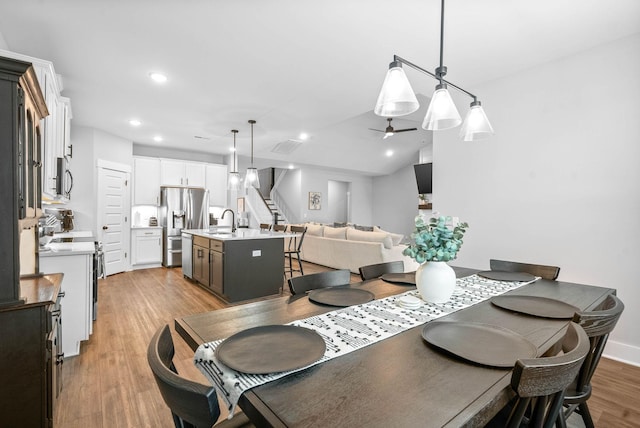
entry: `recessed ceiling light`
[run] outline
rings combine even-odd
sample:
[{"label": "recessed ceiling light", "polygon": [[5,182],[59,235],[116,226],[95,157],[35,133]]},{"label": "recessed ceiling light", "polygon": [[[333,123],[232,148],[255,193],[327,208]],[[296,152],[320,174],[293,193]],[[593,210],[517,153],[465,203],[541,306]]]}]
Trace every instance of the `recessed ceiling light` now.
[{"label": "recessed ceiling light", "polygon": [[163,140],[162,136],[158,135],[157,135],[153,137],[153,139],[155,142],[159,142],[163,141]]},{"label": "recessed ceiling light", "polygon": [[161,73],[157,72],[151,72],[150,74],[149,72],[149,76],[154,82],[159,83],[165,83],[167,80],[167,76]]},{"label": "recessed ceiling light", "polygon": [[309,137],[309,135],[307,133],[303,132],[299,134],[299,139],[303,141],[307,140]]},{"label": "recessed ceiling light", "polygon": [[128,121],[131,126],[137,127],[141,125],[141,121],[137,119],[132,119]]},{"label": "recessed ceiling light", "polygon": [[391,151],[390,149],[386,151],[385,154],[388,158],[389,157],[393,156],[394,153],[392,149]]},{"label": "recessed ceiling light", "polygon": [[292,164],[291,163],[288,167],[288,169],[294,169],[294,165]]},{"label": "recessed ceiling light", "polygon": [[236,150],[236,148],[232,147],[231,147],[228,149],[232,152],[235,152]]}]

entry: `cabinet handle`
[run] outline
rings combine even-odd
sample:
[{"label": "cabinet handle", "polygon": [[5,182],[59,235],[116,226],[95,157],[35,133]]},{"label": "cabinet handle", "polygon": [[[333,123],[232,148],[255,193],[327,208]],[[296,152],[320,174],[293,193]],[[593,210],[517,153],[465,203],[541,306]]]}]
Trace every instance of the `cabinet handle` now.
[{"label": "cabinet handle", "polygon": [[61,314],[61,310],[59,309],[51,311],[51,315],[54,316],[59,316]]},{"label": "cabinet handle", "polygon": [[56,355],[56,365],[62,365],[64,362],[64,353],[61,353]]},{"label": "cabinet handle", "polygon": [[62,298],[64,298],[66,294],[65,291],[60,291],[62,292],[59,292],[58,296]]}]

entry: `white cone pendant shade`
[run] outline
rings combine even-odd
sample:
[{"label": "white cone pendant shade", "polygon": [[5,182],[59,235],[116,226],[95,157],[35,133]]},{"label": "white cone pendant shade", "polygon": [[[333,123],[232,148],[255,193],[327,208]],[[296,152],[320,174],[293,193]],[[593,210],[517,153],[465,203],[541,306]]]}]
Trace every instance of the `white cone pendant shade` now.
[{"label": "white cone pendant shade", "polygon": [[466,116],[460,131],[460,137],[465,141],[474,141],[487,138],[494,134],[494,131],[479,101],[474,101],[471,105],[471,107]]},{"label": "white cone pendant shade", "polygon": [[440,84],[436,86],[436,90],[433,95],[421,128],[427,130],[443,130],[452,128],[458,126],[462,120],[448,91],[446,84]]},{"label": "white cone pendant shade", "polygon": [[388,117],[394,117],[406,115],[414,112],[419,108],[419,104],[405,73],[399,62],[394,61],[390,65],[384,81],[374,109],[374,113],[379,116]]},{"label": "white cone pendant shade", "polygon": [[235,171],[233,171],[229,173],[228,182],[228,190],[233,190],[237,191],[241,189],[240,180],[240,176],[239,172]]},{"label": "white cone pendant shade", "polygon": [[244,184],[245,188],[249,188],[251,186],[258,188],[260,187],[259,179],[258,174],[257,168],[251,167],[246,169],[247,170],[245,178],[245,182]]}]

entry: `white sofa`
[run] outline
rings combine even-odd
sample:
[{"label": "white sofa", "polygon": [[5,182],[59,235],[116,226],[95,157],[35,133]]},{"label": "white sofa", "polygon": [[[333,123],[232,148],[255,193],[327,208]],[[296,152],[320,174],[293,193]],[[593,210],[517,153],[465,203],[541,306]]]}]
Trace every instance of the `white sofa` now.
[{"label": "white sofa", "polygon": [[383,231],[379,229],[372,231],[359,230],[352,227],[336,228],[324,225],[306,224],[307,230],[302,246],[301,257],[305,261],[337,269],[348,269],[353,273],[359,273],[359,267],[367,265],[400,260],[404,262],[405,272],[416,270],[419,265],[412,259],[402,254],[407,245],[399,244],[404,236]]}]

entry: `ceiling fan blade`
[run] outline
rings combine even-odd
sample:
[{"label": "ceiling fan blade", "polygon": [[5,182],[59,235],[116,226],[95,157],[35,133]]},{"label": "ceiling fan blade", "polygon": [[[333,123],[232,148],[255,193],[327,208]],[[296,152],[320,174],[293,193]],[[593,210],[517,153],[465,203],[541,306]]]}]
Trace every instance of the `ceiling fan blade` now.
[{"label": "ceiling fan blade", "polygon": [[415,131],[418,129],[416,128],[407,128],[409,129],[404,129],[394,130],[395,133],[411,131]]},{"label": "ceiling fan blade", "polygon": [[383,132],[383,133],[387,131],[381,130],[370,128],[367,129],[378,132]]}]

